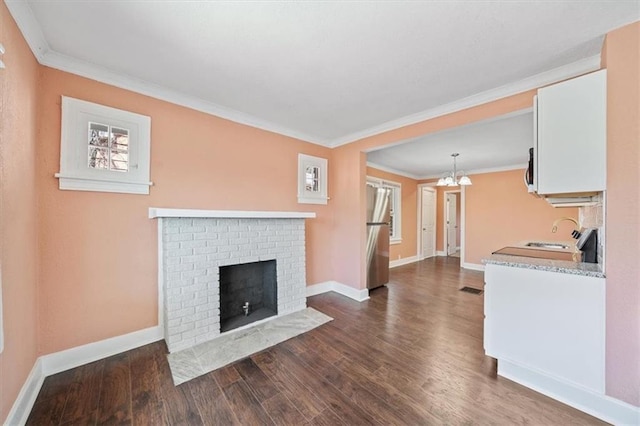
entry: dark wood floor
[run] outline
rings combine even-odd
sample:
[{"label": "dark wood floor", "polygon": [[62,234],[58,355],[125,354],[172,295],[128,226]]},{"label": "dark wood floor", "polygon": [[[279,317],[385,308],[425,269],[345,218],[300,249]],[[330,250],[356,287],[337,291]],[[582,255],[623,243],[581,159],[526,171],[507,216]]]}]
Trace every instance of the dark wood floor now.
[{"label": "dark wood floor", "polygon": [[596,419],[496,375],[495,361],[483,355],[482,342],[483,297],[458,291],[464,285],[482,289],[483,273],[459,269],[459,259],[440,257],[393,269],[388,287],[374,290],[369,301],[359,303],[332,293],[309,298],[309,305],[333,317],[334,321],[241,361],[176,387],[172,384],[164,342],[158,342],[46,378],[27,424],[102,424],[177,425],[220,424],[264,425],[273,424],[296,425],[376,424],[391,425],[448,424],[599,424]]}]

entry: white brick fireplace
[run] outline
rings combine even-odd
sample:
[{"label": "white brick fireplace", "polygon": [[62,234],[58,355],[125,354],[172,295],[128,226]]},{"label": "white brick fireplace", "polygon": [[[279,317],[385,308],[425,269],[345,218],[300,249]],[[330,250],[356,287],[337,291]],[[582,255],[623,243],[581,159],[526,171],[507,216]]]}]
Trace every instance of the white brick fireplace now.
[{"label": "white brick fireplace", "polygon": [[220,300],[219,267],[224,266],[249,263],[268,260],[276,260],[277,294],[277,315],[281,316],[306,308],[305,249],[305,218],[315,218],[315,213],[293,212],[218,211],[150,208],[149,217],[158,219],[159,271],[159,323],[163,325],[166,343],[170,352],[185,349],[220,335]]}]

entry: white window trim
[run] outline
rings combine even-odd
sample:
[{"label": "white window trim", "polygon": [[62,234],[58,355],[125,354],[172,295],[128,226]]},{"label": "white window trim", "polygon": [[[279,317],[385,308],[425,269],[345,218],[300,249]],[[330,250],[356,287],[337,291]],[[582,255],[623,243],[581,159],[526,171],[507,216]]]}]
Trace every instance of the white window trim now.
[{"label": "white window trim", "polygon": [[[141,194],[149,194],[149,188],[152,184],[149,179],[150,171],[150,131],[151,121],[150,117],[97,104],[68,97],[62,96],[61,154],[60,159],[60,172],[55,174],[59,181],[59,189],[64,190],[73,190]],[[92,170],[86,164],[87,140],[87,123],[92,120],[114,124],[132,129],[130,144],[129,171],[125,173],[112,171]]]},{"label": "white window trim", "polygon": [[[327,204],[329,198],[327,188],[328,160],[323,158],[303,154],[299,153],[298,156],[298,203],[303,204]],[[305,179],[305,171],[308,166],[319,167],[319,187],[318,191],[310,191],[306,190]]]},{"label": "white window trim", "polygon": [[393,245],[402,243],[402,187],[401,183],[382,179],[377,177],[367,176],[366,179],[367,183],[377,187],[386,187],[394,189],[392,193],[394,197],[393,204],[395,210],[393,218],[394,222],[393,227],[394,235],[390,237],[390,244]]}]

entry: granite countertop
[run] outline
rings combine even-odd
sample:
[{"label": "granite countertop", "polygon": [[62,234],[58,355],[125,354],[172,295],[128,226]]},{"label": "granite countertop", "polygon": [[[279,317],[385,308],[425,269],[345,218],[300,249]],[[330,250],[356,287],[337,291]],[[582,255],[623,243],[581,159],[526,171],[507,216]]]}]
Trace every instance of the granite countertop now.
[{"label": "granite countertop", "polygon": [[[492,264],[504,266],[532,269],[545,271],[578,275],[600,278],[605,277],[600,264],[578,262],[527,257],[498,254],[492,254],[489,258],[481,260],[483,264]],[[513,245],[513,247],[523,247],[527,242],[521,242]],[[561,242],[571,246],[570,251],[573,251],[574,246],[572,242]]]}]

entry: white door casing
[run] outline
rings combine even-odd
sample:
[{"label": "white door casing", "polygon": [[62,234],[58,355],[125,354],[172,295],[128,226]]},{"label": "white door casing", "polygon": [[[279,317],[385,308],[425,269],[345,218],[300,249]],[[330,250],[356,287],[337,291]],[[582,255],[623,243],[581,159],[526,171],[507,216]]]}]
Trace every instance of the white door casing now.
[{"label": "white door casing", "polygon": [[436,191],[432,188],[426,187],[422,187],[421,192],[421,257],[422,259],[435,256],[436,254],[435,242],[436,234]]},{"label": "white door casing", "polygon": [[456,241],[457,239],[457,232],[458,226],[456,214],[457,198],[455,193],[447,193],[446,196],[446,226],[447,230],[446,235],[446,249],[447,255],[455,254],[457,247]]}]

